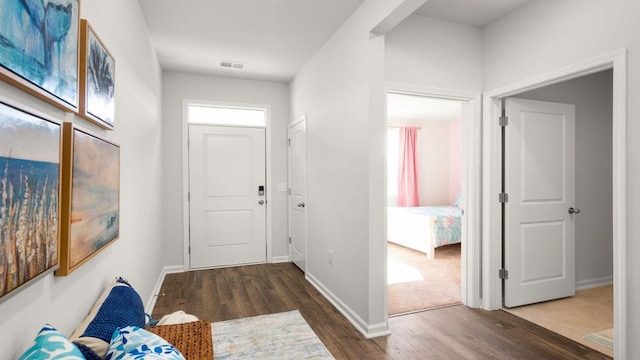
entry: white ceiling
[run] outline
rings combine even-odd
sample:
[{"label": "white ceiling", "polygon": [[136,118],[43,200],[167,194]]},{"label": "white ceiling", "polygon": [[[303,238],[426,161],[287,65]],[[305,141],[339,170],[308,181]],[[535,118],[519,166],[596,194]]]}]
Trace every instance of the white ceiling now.
[{"label": "white ceiling", "polygon": [[393,118],[443,121],[448,121],[460,119],[462,115],[462,105],[460,101],[449,100],[434,98],[392,93],[387,94],[387,118]]},{"label": "white ceiling", "polygon": [[533,0],[428,0],[425,4],[418,9],[415,14],[431,17],[448,21],[477,27],[481,27],[490,23]]},{"label": "white ceiling", "polygon": [[[139,0],[150,35],[163,70],[287,82],[302,68],[364,0]],[[531,0],[429,0],[416,13],[423,15],[475,26],[481,26],[513,10]],[[220,68],[219,61],[246,63],[245,70]]]},{"label": "white ceiling", "polygon": [[[163,69],[169,70],[288,82],[357,8],[364,0],[188,0],[184,1],[166,0],[139,0],[152,40]],[[219,62],[224,60],[246,63],[245,70],[225,69],[219,67]]]}]

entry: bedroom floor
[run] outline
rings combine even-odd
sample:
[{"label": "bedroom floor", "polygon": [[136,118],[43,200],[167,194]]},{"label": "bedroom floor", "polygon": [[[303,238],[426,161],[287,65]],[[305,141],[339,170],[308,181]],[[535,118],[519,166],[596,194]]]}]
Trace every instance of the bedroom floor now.
[{"label": "bedroom floor", "polygon": [[586,340],[583,336],[613,328],[613,286],[609,285],[590,289],[580,290],[572,297],[504,310],[522,318],[573,340],[607,355],[613,357],[613,351],[592,341]]},{"label": "bedroom floor", "polygon": [[388,247],[388,314],[392,316],[440,308],[460,304],[461,285],[460,280],[460,244],[448,245],[435,249],[435,259],[428,259],[426,254],[389,242]]}]

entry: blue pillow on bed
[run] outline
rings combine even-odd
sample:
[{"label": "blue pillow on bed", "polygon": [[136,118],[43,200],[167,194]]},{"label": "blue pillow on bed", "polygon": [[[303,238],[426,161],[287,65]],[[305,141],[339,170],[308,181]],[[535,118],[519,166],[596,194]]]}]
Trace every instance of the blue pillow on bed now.
[{"label": "blue pillow on bed", "polygon": [[457,207],[460,207],[461,199],[461,193],[459,192],[456,196],[455,200],[453,205]]}]

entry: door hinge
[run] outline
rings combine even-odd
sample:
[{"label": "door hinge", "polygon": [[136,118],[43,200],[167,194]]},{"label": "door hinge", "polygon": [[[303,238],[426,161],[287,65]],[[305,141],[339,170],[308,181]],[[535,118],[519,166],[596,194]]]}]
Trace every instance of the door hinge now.
[{"label": "door hinge", "polygon": [[503,127],[507,126],[509,121],[509,117],[507,116],[500,116],[499,119],[499,126]]},{"label": "door hinge", "polygon": [[289,235],[288,240],[289,244],[293,243],[292,242],[292,237],[290,236]]},{"label": "door hinge", "polygon": [[190,256],[191,252],[191,247],[192,246],[188,245],[188,253]]},{"label": "door hinge", "polygon": [[288,139],[288,146],[291,146],[291,139]]},{"label": "door hinge", "polygon": [[187,197],[188,201],[190,201],[190,192],[188,192]]},{"label": "door hinge", "polygon": [[290,194],[292,193],[290,187],[288,190],[288,195],[292,195]]},{"label": "door hinge", "polygon": [[499,202],[502,203],[507,203],[509,201],[507,193],[500,193],[499,196]]},{"label": "door hinge", "polygon": [[504,279],[504,280],[508,279],[508,270],[504,269],[499,269],[499,279]]}]

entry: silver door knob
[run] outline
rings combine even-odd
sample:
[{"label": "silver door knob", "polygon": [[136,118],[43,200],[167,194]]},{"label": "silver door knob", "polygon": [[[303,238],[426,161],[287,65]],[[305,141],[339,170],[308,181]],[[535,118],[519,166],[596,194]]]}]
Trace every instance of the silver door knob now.
[{"label": "silver door knob", "polygon": [[299,203],[298,202],[297,206],[303,208],[305,207],[305,203],[303,202]]},{"label": "silver door knob", "polygon": [[580,213],[580,209],[571,207],[568,209],[568,213],[571,214],[575,214],[573,213],[577,214]]},{"label": "silver door knob", "polygon": [[264,200],[260,200],[257,202],[261,205],[265,204],[264,203]]}]

